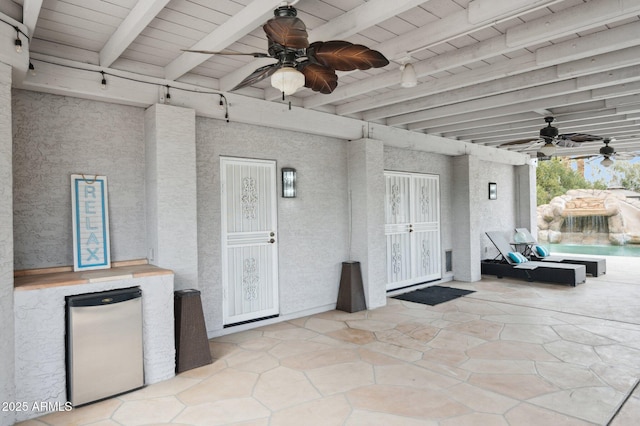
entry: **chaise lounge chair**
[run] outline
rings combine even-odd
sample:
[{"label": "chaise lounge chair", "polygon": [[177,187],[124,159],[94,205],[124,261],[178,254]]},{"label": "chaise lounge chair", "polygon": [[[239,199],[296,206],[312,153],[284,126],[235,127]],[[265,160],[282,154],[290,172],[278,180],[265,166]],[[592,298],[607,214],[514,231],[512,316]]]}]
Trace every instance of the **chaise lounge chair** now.
[{"label": "chaise lounge chair", "polygon": [[523,254],[533,260],[548,262],[585,265],[587,274],[597,277],[606,273],[606,259],[601,257],[589,257],[550,255],[543,256],[545,249],[540,249],[537,242],[527,228],[515,228],[516,234],[522,235],[524,239],[522,243],[518,241],[515,243],[527,245]]},{"label": "chaise lounge chair", "polygon": [[[535,281],[565,284],[574,286],[586,282],[586,267],[582,265],[556,263],[550,262],[528,261],[519,253],[518,257],[508,242],[500,232],[486,232],[486,234],[500,253],[495,259],[486,259],[481,262],[481,274],[495,275],[499,278],[510,277]],[[517,258],[522,257],[525,262],[519,263],[515,262],[512,257]]]}]

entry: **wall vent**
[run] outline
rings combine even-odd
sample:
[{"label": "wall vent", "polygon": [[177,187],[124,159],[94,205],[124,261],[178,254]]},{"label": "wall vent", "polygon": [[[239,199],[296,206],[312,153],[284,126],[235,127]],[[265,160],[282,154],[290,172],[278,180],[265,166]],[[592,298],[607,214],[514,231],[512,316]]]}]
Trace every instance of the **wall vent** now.
[{"label": "wall vent", "polygon": [[445,271],[448,272],[452,272],[452,250],[446,250],[445,253]]}]

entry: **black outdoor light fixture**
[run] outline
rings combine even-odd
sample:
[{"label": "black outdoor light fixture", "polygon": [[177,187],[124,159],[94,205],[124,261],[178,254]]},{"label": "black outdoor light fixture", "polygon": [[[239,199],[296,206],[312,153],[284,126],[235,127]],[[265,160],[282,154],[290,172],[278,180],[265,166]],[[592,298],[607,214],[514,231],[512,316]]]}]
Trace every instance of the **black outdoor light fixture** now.
[{"label": "black outdoor light fixture", "polygon": [[282,198],[296,198],[296,170],[293,168],[284,167],[281,169],[282,179]]},{"label": "black outdoor light fixture", "polygon": [[491,182],[488,185],[488,198],[491,200],[496,200],[497,198],[497,183]]}]

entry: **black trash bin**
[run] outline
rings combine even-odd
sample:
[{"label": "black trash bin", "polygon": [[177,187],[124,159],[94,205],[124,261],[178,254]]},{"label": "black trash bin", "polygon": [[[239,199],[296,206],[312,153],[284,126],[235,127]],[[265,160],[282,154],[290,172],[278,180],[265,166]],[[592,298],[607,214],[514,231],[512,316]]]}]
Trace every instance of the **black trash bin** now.
[{"label": "black trash bin", "polygon": [[182,372],[205,365],[212,363],[212,359],[207,336],[200,295],[200,291],[193,289],[174,291],[175,336],[176,360],[176,373]]},{"label": "black trash bin", "polygon": [[342,262],[342,270],[340,284],[336,309],[351,313],[361,311],[366,309],[366,304],[361,273],[360,262],[352,261]]}]

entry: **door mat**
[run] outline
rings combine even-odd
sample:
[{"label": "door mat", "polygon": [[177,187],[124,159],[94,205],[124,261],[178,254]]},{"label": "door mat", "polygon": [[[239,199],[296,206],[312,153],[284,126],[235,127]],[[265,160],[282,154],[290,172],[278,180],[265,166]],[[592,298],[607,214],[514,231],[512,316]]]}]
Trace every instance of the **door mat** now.
[{"label": "door mat", "polygon": [[475,291],[439,286],[436,285],[391,297],[396,299],[434,306],[475,292]]}]

